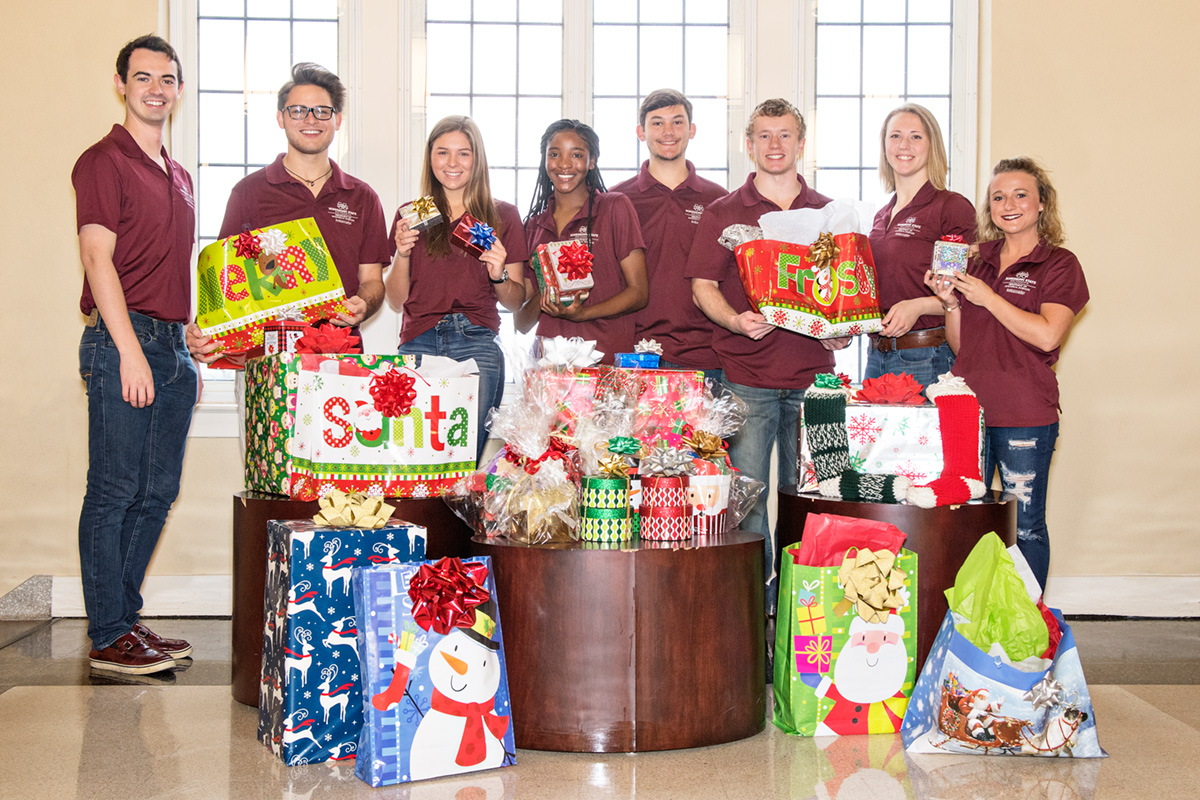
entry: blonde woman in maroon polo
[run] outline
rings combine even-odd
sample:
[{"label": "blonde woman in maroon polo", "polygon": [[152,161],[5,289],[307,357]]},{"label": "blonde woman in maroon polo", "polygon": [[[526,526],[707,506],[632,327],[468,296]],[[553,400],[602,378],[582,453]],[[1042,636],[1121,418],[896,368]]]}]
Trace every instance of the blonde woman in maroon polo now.
[{"label": "blonde woman in maroon polo", "polygon": [[[437,123],[427,138],[420,188],[421,196],[432,196],[444,222],[423,232],[411,230],[398,210],[392,225],[394,259],[385,283],[389,304],[402,311],[399,354],[440,355],[458,360],[475,359],[479,369],[478,417],[480,429],[476,460],[481,456],[488,437],[483,432],[490,410],[500,406],[505,378],[504,357],[496,341],[500,326],[497,302],[512,312],[520,308],[533,288],[525,276],[526,246],[519,211],[513,204],[492,199],[483,139],[474,121],[464,116],[448,116]],[[478,258],[450,245],[449,235],[465,212],[494,229],[498,239]]]},{"label": "blonde woman in maroon polo", "polygon": [[964,276],[926,275],[925,281],[937,294],[945,313],[947,338],[957,357],[952,373],[963,378],[980,400],[986,423],[985,485],[990,483],[998,465],[1005,491],[1016,496],[1018,545],[1043,589],[1048,575],[1050,548],[1045,516],[1048,474],[1059,428],[1059,392],[1054,367],[1073,321],[1090,298],[1082,267],[1074,254],[1062,246],[1065,237],[1057,206],[1057,195],[1044,169],[1031,158],[1002,159],[995,167],[978,218],[980,245]]},{"label": "blonde woman in maroon polo", "polygon": [[954,355],[946,341],[941,305],[924,284],[924,276],[930,265],[934,243],[947,235],[959,236],[969,244],[975,237],[975,212],[970,200],[946,188],[948,161],[938,121],[928,109],[916,104],[906,104],[890,112],[881,129],[879,174],[885,190],[895,193],[876,216],[869,240],[875,261],[881,305],[885,313],[883,332],[871,335],[865,378],[876,378],[885,373],[908,373],[926,387],[952,367]]}]

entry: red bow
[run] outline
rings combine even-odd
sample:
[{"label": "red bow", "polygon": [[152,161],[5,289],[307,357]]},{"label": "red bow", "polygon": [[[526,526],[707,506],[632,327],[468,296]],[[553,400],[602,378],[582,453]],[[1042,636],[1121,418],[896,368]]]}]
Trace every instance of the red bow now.
[{"label": "red bow", "polygon": [[863,387],[855,394],[855,399],[861,402],[881,404],[910,405],[924,404],[925,400],[921,393],[922,385],[914,380],[912,375],[905,373],[896,374],[888,373],[877,378],[864,380]]},{"label": "red bow", "polygon": [[453,716],[464,717],[466,721],[455,761],[459,766],[468,767],[480,764],[486,756],[486,742],[483,731],[485,724],[496,739],[502,740],[508,729],[510,718],[506,716],[499,716],[494,713],[494,698],[482,703],[468,703],[450,699],[436,689],[432,690],[431,709]]},{"label": "red bow", "polygon": [[392,417],[404,416],[410,412],[417,395],[414,389],[415,379],[411,376],[398,370],[390,370],[381,374],[374,373],[370,382],[369,391],[374,403],[375,409],[385,416]]},{"label": "red bow", "polygon": [[257,259],[262,252],[262,248],[256,235],[251,234],[250,232],[244,231],[238,235],[235,245],[235,252],[238,257],[250,259]]},{"label": "red bow", "polygon": [[557,270],[565,275],[568,280],[580,280],[587,277],[592,271],[592,263],[593,257],[584,244],[577,242],[570,242],[560,248],[558,257]]},{"label": "red bow", "polygon": [[433,564],[423,564],[410,581],[408,593],[413,602],[412,618],[422,629],[445,635],[455,628],[469,628],[475,624],[475,607],[486,602],[491,595],[484,585],[487,575],[487,567],[479,563],[464,564],[459,558],[445,557]]},{"label": "red bow", "polygon": [[361,352],[360,338],[352,333],[352,328],[338,326],[328,323],[307,330],[294,344],[294,352],[299,353],[328,354],[352,354]]}]

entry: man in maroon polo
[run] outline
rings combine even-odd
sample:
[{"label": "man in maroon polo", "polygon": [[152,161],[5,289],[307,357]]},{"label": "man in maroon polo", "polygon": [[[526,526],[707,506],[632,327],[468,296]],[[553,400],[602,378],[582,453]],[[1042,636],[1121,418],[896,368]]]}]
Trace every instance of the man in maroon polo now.
[{"label": "man in maroon polo", "polygon": [[[342,171],[329,156],[329,147],[341,123],[346,91],[338,76],[316,64],[302,63],[294,65],[291,78],[278,92],[277,122],[286,135],[287,151],[264,169],[254,172],[233,187],[219,235],[220,239],[249,230],[306,217],[314,217],[332,256],[347,295],[347,312],[330,321],[339,326],[357,326],[378,311],[384,296],[382,268],[391,260],[386,222],[378,195],[364,182]],[[188,345],[194,355],[208,364],[217,359],[216,344],[193,324],[188,329]]]},{"label": "man in maroon polo", "polygon": [[637,138],[646,143],[649,154],[638,175],[612,188],[630,198],[638,216],[645,241],[650,303],[635,315],[635,336],[639,339],[653,339],[663,347],[661,367],[705,370],[707,376],[721,382],[720,362],[712,346],[713,324],[691,299],[691,284],[684,271],[702,213],[708,204],[728,194],[722,186],[698,176],[693,164],[685,159],[687,145],[697,132],[692,119],[692,104],[681,92],[661,88],[647,95],[640,106]]},{"label": "man in maroon polo", "polygon": [[85,277],[79,310],[88,317],[79,348],[79,369],[88,397],[88,473],[78,532],[82,581],[93,669],[132,674],[148,674],[169,669],[193,650],[187,641],[161,638],[140,622],[141,585],[171,506],[178,494],[187,433],[197,393],[198,373],[184,345],[184,327],[191,313],[190,283],[195,217],[192,177],[164,150],[163,126],[177,105],[183,84],[180,60],[169,42],[149,34],[128,42],[117,55],[115,83],[125,105],[125,121],[80,156],[71,175],[76,194],[79,247]]}]

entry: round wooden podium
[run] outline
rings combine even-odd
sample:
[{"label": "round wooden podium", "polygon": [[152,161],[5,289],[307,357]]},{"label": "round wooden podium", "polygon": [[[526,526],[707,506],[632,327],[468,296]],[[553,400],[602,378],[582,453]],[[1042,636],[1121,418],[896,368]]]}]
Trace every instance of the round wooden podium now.
[{"label": "round wooden podium", "polygon": [[[261,670],[267,547],[267,521],[272,520],[291,520],[311,518],[319,509],[317,501],[301,501],[261,492],[244,491],[233,494],[233,528],[231,676],[231,688],[234,699],[246,705],[258,707]],[[422,499],[391,498],[387,501],[398,509],[392,517],[427,527],[426,558],[466,555],[471,531],[440,498]]]},{"label": "round wooden podium", "polygon": [[763,730],[766,710],[762,535],[732,532],[680,542],[633,541],[624,545],[579,542],[557,546],[528,546],[477,537],[470,541],[473,553],[492,557],[506,656],[516,746],[529,749],[580,752],[634,752],[705,746],[747,738]]},{"label": "round wooden podium", "polygon": [[777,557],[784,547],[800,541],[808,514],[830,514],[882,521],[894,525],[906,534],[904,547],[918,555],[917,668],[921,668],[931,648],[948,608],[944,592],[953,585],[958,571],[974,546],[985,534],[995,531],[1008,547],[1016,543],[1016,500],[1010,496],[988,490],[984,499],[966,504],[925,509],[913,505],[856,502],[824,497],[815,493],[799,493],[795,485],[780,488],[778,492]]}]

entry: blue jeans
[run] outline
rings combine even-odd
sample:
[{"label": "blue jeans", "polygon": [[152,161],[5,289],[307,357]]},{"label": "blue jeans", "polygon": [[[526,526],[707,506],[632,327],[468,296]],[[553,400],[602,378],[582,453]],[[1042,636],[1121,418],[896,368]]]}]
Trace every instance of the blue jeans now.
[{"label": "blue jeans", "polygon": [[766,389],[741,385],[725,379],[725,386],[748,405],[747,422],[730,440],[729,453],[733,465],[748,477],[763,482],[766,486],[750,514],[742,521],[740,528],[745,531],[760,533],[764,536],[766,585],[765,606],[768,614],[774,614],[778,584],[775,559],[775,534],[768,524],[767,501],[771,490],[770,461],[773,447],[778,447],[778,486],[796,484],[798,424],[799,412],[804,394],[804,390]]},{"label": "blue jeans", "polygon": [[445,316],[431,329],[400,345],[398,351],[402,355],[414,354],[443,356],[461,361],[474,358],[479,370],[477,445],[476,461],[478,462],[486,445],[490,423],[488,416],[491,410],[498,408],[502,400],[505,377],[505,364],[503,355],[496,341],[497,333],[485,327],[472,324],[464,314],[453,313]]},{"label": "blue jeans", "polygon": [[893,374],[910,373],[917,382],[926,387],[936,382],[939,375],[949,372],[955,361],[955,357],[949,345],[945,343],[936,347],[926,347],[880,352],[873,347],[868,348],[867,367],[863,377],[873,379],[889,373]]},{"label": "blue jeans", "polygon": [[[706,382],[711,380],[718,391],[724,380],[724,376],[723,369],[719,368],[700,370],[704,372]],[[659,368],[673,370],[692,370],[693,368],[660,359]]]},{"label": "blue jeans", "polygon": [[122,398],[120,355],[102,319],[84,331],[79,348],[80,374],[87,386],[89,427],[89,458],[87,484],[78,531],[84,601],[89,621],[88,634],[97,650],[107,647],[137,624],[143,603],[140,589],[170,508],[178,494],[187,434],[198,389],[198,374],[183,341],[183,324],[163,322],[129,311],[133,329],[152,372],[155,396],[151,405],[136,409]]},{"label": "blue jeans", "polygon": [[1017,544],[1044,590],[1048,573],[1050,549],[1046,520],[1046,504],[1049,470],[1058,435],[1059,422],[1045,426],[1023,427],[987,427],[984,478],[985,485],[989,485],[998,464],[1005,493],[1017,497]]}]

